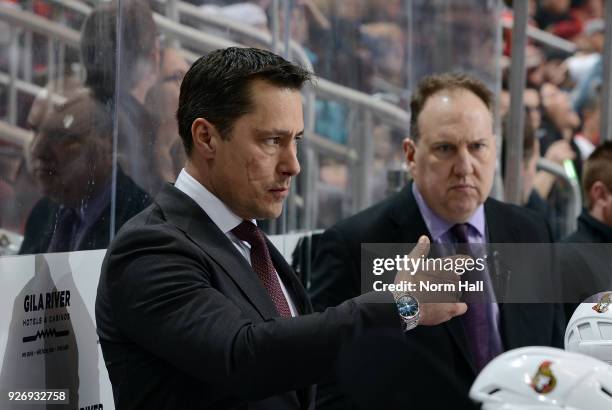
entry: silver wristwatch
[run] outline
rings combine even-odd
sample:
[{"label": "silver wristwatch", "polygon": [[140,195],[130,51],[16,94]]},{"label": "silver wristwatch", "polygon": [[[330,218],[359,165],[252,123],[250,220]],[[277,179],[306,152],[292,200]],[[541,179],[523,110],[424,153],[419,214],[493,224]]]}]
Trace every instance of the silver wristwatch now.
[{"label": "silver wristwatch", "polygon": [[401,293],[399,294],[394,294],[395,300],[398,310],[401,319],[404,325],[404,331],[408,331],[414,328],[418,325],[420,314],[420,308],[418,300],[412,295],[408,293]]}]

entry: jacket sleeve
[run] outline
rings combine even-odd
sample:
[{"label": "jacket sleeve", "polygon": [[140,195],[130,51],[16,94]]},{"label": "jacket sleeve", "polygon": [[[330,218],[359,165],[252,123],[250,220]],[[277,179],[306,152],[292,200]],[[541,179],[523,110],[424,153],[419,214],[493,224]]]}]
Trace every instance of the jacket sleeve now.
[{"label": "jacket sleeve", "polygon": [[348,244],[340,230],[334,227],[325,231],[318,244],[312,268],[310,287],[308,291],[315,311],[322,311],[331,306],[336,306],[349,299],[361,294],[359,268],[360,254],[353,255]]}]

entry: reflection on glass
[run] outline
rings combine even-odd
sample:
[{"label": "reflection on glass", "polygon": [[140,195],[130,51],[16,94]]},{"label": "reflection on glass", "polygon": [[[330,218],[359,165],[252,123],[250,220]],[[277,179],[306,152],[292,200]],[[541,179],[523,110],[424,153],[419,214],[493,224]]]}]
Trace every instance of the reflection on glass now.
[{"label": "reflection on glass", "polygon": [[[88,90],[84,89],[60,105],[51,105],[36,130],[29,152],[31,171],[43,197],[34,207],[28,218],[20,253],[60,252],[104,248],[108,245],[111,230],[112,146],[113,120],[109,109],[94,98]],[[115,227],[119,227],[128,219],[144,208],[149,203],[149,196],[118,168],[116,185]]]}]

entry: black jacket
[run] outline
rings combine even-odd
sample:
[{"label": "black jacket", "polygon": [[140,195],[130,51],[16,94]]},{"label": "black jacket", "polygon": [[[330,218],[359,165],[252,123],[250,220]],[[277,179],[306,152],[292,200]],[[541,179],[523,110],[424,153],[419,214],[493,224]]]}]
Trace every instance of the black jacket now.
[{"label": "black jacket", "polygon": [[[27,220],[24,235],[24,239],[19,252],[21,254],[33,254],[46,253],[52,239],[59,215],[60,205],[45,196],[34,206]],[[117,174],[115,216],[115,233],[128,220],[149,205],[150,197],[119,169]],[[87,231],[77,250],[105,249],[108,245],[110,240],[110,220],[111,206],[110,201],[98,219]]]},{"label": "black jacket", "polygon": [[[169,184],[164,186],[151,206],[123,226],[107,251],[99,283],[95,310],[100,343],[112,385],[116,409],[312,409],[314,405],[314,383],[328,371],[342,347],[366,333],[379,329],[401,335],[400,320],[391,294],[364,295],[319,314],[309,315],[311,307],[304,289],[280,253],[268,242],[272,260],[300,315],[295,318],[279,318],[271,298],[247,261],[201,208],[183,192]],[[368,303],[381,297],[385,303]]]},{"label": "black jacket", "polygon": [[[312,272],[310,293],[315,310],[333,306],[360,293],[361,287],[360,265],[361,243],[416,243],[421,234],[430,236],[410,187],[406,188],[386,200],[339,223],[325,232],[319,243]],[[513,304],[500,304],[500,330],[504,346],[507,350],[521,346],[536,345],[561,347],[563,342],[563,313],[560,306],[549,304]],[[446,367],[445,371],[460,384],[462,396],[466,396],[476,376],[476,371],[464,330],[458,317],[444,324],[432,327],[420,326],[406,333],[406,338],[438,358]],[[485,203],[485,214],[489,243],[518,243],[551,242],[550,232],[544,220],[530,211],[489,198]],[[430,408],[431,398],[444,396],[446,390],[437,384],[417,391],[407,390],[406,394],[414,397],[415,409]],[[346,405],[333,387],[329,393],[333,397],[325,398],[325,386],[319,386],[319,395],[323,401],[337,404],[321,409],[342,408]],[[404,369],[416,375],[428,369]],[[447,403],[451,406],[456,398],[448,394]],[[545,279],[550,284],[550,278]]]},{"label": "black jacket", "polygon": [[597,293],[612,290],[612,245],[607,245],[612,243],[612,228],[593,218],[585,208],[578,219],[578,229],[563,240],[563,244],[559,244],[560,264],[560,269],[563,280],[564,301],[569,302],[566,306],[566,318],[569,320],[578,303]]}]

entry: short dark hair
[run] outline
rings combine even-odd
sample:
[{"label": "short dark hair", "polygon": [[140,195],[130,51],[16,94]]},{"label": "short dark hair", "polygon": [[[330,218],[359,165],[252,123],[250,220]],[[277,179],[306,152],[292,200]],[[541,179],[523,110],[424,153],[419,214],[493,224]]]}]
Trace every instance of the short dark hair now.
[{"label": "short dark hair", "polygon": [[461,73],[444,73],[424,77],[419,83],[411,98],[410,105],[410,110],[411,114],[410,121],[410,136],[415,142],[419,139],[418,118],[426,103],[429,98],[438,93],[445,90],[451,91],[460,90],[465,90],[471,92],[481,99],[482,101],[490,111],[492,107],[493,95],[486,85],[475,77]]},{"label": "short dark hair", "polygon": [[[81,36],[80,45],[82,61],[86,71],[86,78],[85,85],[91,88],[97,98],[104,100],[112,99],[115,93],[115,87],[117,64],[117,54],[120,53],[120,76],[123,88],[130,89],[138,82],[140,74],[138,61],[147,59],[156,47],[157,35],[157,30],[149,4],[142,0],[124,0],[120,2],[114,1],[97,6],[86,19],[81,29]],[[117,34],[117,22],[121,15],[119,40]]]},{"label": "short dark hair", "polygon": [[589,192],[595,182],[600,181],[610,190],[612,190],[612,141],[606,141],[596,148],[585,162],[582,177],[582,185],[585,204],[589,210],[592,206],[589,195]]},{"label": "short dark hair", "polygon": [[253,48],[243,48],[232,47],[216,50],[198,59],[190,68],[183,79],[181,86],[177,113],[178,127],[186,153],[190,156],[193,146],[191,127],[196,118],[204,118],[216,127],[221,136],[227,140],[230,136],[233,125],[238,118],[253,111],[254,107],[250,93],[250,85],[254,80],[261,79],[281,88],[301,89],[304,83],[311,80],[311,73],[301,67],[296,65],[269,51]]}]

